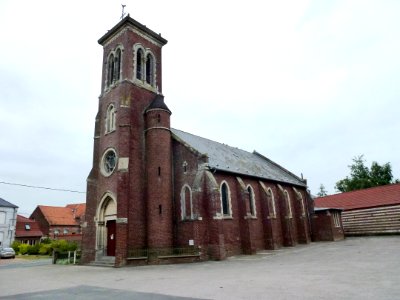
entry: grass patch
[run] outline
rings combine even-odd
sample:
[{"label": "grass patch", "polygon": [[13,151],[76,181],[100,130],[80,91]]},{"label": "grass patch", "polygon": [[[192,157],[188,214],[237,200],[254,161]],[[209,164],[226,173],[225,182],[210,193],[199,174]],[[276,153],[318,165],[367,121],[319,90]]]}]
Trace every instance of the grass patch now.
[{"label": "grass patch", "polygon": [[27,260],[33,260],[46,259],[50,259],[51,257],[52,256],[44,255],[16,255],[16,258],[19,258]]}]

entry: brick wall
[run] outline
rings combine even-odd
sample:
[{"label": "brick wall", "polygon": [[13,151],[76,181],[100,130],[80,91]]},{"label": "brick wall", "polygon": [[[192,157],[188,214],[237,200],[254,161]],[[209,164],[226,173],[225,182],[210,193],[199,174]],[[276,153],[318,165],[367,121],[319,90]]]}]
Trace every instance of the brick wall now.
[{"label": "brick wall", "polygon": [[44,216],[39,207],[37,207],[33,212],[30,217],[30,218],[36,220],[39,225],[40,230],[42,231],[43,235],[49,235],[49,231],[50,227],[47,221]]},{"label": "brick wall", "polygon": [[339,227],[335,227],[333,217],[333,213],[340,214],[340,211],[335,210],[331,211],[329,210],[323,210],[317,211],[313,214],[311,219],[312,221],[312,225],[313,241],[333,241],[340,240],[344,239],[344,232],[341,223]]}]

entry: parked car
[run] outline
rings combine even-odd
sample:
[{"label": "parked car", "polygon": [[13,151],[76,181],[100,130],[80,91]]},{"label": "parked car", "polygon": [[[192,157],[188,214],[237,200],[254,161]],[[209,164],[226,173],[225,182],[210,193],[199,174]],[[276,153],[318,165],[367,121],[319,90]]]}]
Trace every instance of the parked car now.
[{"label": "parked car", "polygon": [[15,258],[15,252],[13,248],[0,248],[0,258]]}]

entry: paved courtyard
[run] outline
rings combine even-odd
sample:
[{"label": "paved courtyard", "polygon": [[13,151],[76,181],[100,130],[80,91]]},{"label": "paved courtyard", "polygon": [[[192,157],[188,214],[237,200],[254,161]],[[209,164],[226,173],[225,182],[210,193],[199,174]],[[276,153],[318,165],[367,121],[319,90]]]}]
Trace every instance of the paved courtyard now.
[{"label": "paved courtyard", "polygon": [[273,251],[265,251],[253,256],[236,256],[220,262],[215,261],[191,264],[115,268],[51,265],[43,261],[38,264],[18,262],[7,260],[0,260],[0,299],[161,299],[379,299],[400,299],[400,236],[348,238],[344,241],[336,242],[315,243]]}]

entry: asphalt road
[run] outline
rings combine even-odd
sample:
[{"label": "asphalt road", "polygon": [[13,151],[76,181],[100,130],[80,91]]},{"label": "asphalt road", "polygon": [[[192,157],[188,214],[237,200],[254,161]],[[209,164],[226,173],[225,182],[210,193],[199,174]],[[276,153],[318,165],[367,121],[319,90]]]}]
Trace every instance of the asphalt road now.
[{"label": "asphalt road", "polygon": [[213,261],[191,264],[114,268],[54,265],[27,265],[23,267],[12,267],[0,264],[0,299],[157,299],[313,299],[400,299],[400,236],[384,237],[351,238],[338,242],[313,243],[310,245],[285,248],[275,251],[264,251],[252,256],[236,256],[220,262]]},{"label": "asphalt road", "polygon": [[33,260],[29,260],[21,258],[17,258],[13,259],[7,258],[9,259],[1,259],[0,262],[0,279],[1,277],[2,271],[8,269],[23,268],[39,266],[51,265],[52,261],[52,259],[51,258],[45,259],[42,258]]}]

